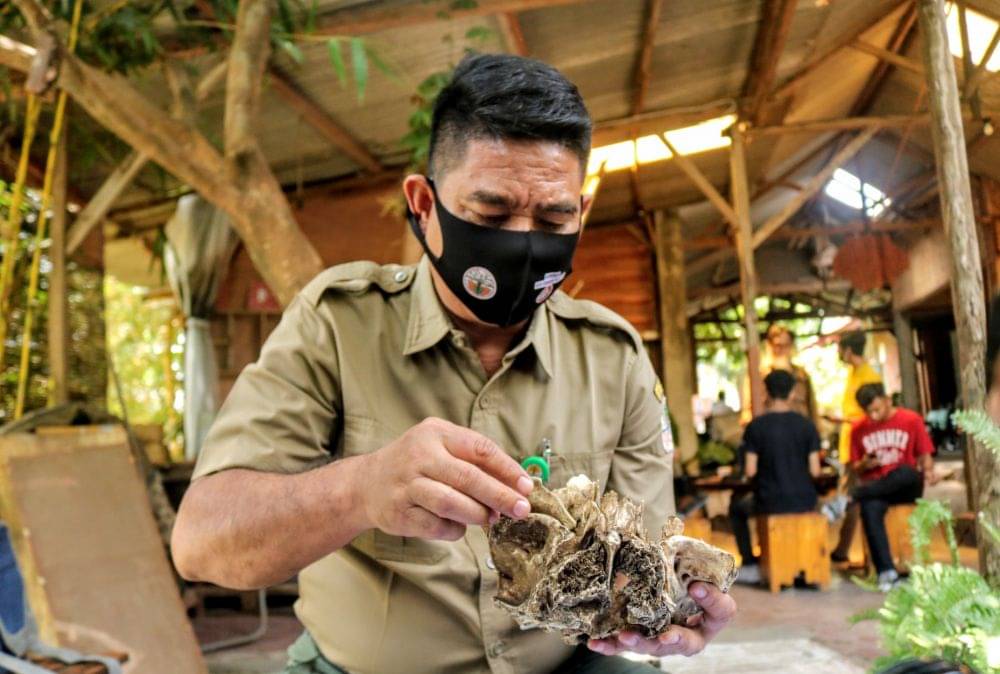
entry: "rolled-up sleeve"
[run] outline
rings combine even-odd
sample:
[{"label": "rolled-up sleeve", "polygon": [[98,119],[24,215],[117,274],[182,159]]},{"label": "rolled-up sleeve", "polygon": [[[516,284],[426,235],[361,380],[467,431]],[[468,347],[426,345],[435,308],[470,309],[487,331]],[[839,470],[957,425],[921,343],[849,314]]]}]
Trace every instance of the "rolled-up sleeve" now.
[{"label": "rolled-up sleeve", "polygon": [[645,350],[638,350],[626,375],[625,411],[621,435],[613,460],[607,487],[644,505],[644,523],[651,536],[657,537],[666,518],[675,513],[673,482],[673,447],[670,424],[661,385]]},{"label": "rolled-up sleeve", "polygon": [[331,441],[339,419],[341,392],[334,325],[331,320],[321,315],[308,299],[300,295],[287,308],[281,320],[264,345],[258,360],[240,374],[209,432],[197,461],[193,479],[228,469],[240,468],[279,473],[301,472],[331,460]]}]

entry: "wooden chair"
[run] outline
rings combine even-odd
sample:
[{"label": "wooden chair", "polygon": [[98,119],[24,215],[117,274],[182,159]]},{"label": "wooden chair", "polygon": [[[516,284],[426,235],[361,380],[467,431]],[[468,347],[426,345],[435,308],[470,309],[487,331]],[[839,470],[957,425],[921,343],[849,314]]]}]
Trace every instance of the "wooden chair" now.
[{"label": "wooden chair", "polygon": [[768,582],[771,593],[778,593],[783,585],[792,585],[799,574],[804,574],[806,582],[820,585],[820,589],[828,589],[831,577],[827,520],[818,512],[799,513],[756,516],[761,549],[761,569]]},{"label": "wooden chair", "polygon": [[[904,571],[908,570],[913,558],[913,551],[908,519],[915,509],[915,504],[909,503],[890,506],[885,517],[885,526],[893,561],[897,569]],[[866,536],[861,536],[864,540],[866,566],[871,566],[871,555]]]}]

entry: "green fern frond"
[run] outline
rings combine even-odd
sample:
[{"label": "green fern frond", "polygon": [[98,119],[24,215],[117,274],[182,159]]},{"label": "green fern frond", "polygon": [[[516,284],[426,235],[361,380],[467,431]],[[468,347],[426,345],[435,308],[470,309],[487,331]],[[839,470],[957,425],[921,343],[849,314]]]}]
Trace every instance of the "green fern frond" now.
[{"label": "green fern frond", "polygon": [[983,410],[958,410],[953,415],[952,420],[961,430],[970,435],[983,445],[1000,457],[1000,429]]}]

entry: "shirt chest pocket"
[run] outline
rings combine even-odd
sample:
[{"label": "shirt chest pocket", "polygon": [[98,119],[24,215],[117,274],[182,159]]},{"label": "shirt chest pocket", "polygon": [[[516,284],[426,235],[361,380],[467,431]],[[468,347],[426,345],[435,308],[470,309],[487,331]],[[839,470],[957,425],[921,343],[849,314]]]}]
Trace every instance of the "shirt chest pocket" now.
[{"label": "shirt chest pocket", "polygon": [[[376,529],[364,533],[351,542],[354,547],[366,555],[379,561],[421,564],[431,564],[439,562],[448,554],[448,543],[409,537],[395,536]],[[345,415],[343,429],[342,448],[344,457],[356,456],[373,452],[392,442],[399,434],[393,432],[380,422],[369,417],[354,415]],[[382,489],[381,481],[377,475],[370,475],[367,489]]]},{"label": "shirt chest pocket", "polygon": [[599,483],[601,492],[606,488],[611,465],[615,450],[612,448],[586,452],[558,453],[550,456],[550,476],[548,484],[549,488],[559,488],[565,486],[568,480],[577,475],[582,474]]}]

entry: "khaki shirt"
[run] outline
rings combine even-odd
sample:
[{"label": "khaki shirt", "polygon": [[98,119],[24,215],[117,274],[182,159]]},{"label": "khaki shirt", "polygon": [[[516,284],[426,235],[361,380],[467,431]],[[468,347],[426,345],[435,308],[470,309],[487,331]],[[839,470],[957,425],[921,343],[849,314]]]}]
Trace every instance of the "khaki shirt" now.
[{"label": "khaki shirt", "polygon": [[[553,447],[551,485],[562,486],[569,477],[582,472],[645,505],[645,523],[655,535],[673,509],[672,456],[664,450],[662,434],[668,431],[660,385],[636,332],[622,319],[602,306],[556,293],[536,311],[525,337],[503,358],[501,370],[488,379],[466,336],[452,325],[434,289],[426,257],[416,268],[360,262],[334,267],[320,274],[297,296],[262,349],[259,360],[242,372],[212,427],[196,467],[195,479],[233,467],[280,473],[298,473],[339,458],[376,451],[428,416],[440,417],[489,436],[518,461],[535,454],[545,438]],[[539,630],[523,631],[493,601],[498,582],[482,527],[469,527],[463,540],[451,543],[390,536],[376,529],[362,534],[349,545],[301,570],[296,613],[327,659],[355,674],[442,672],[550,672],[573,651],[556,636]],[[378,475],[371,475],[371,489],[379,488]]]}]

